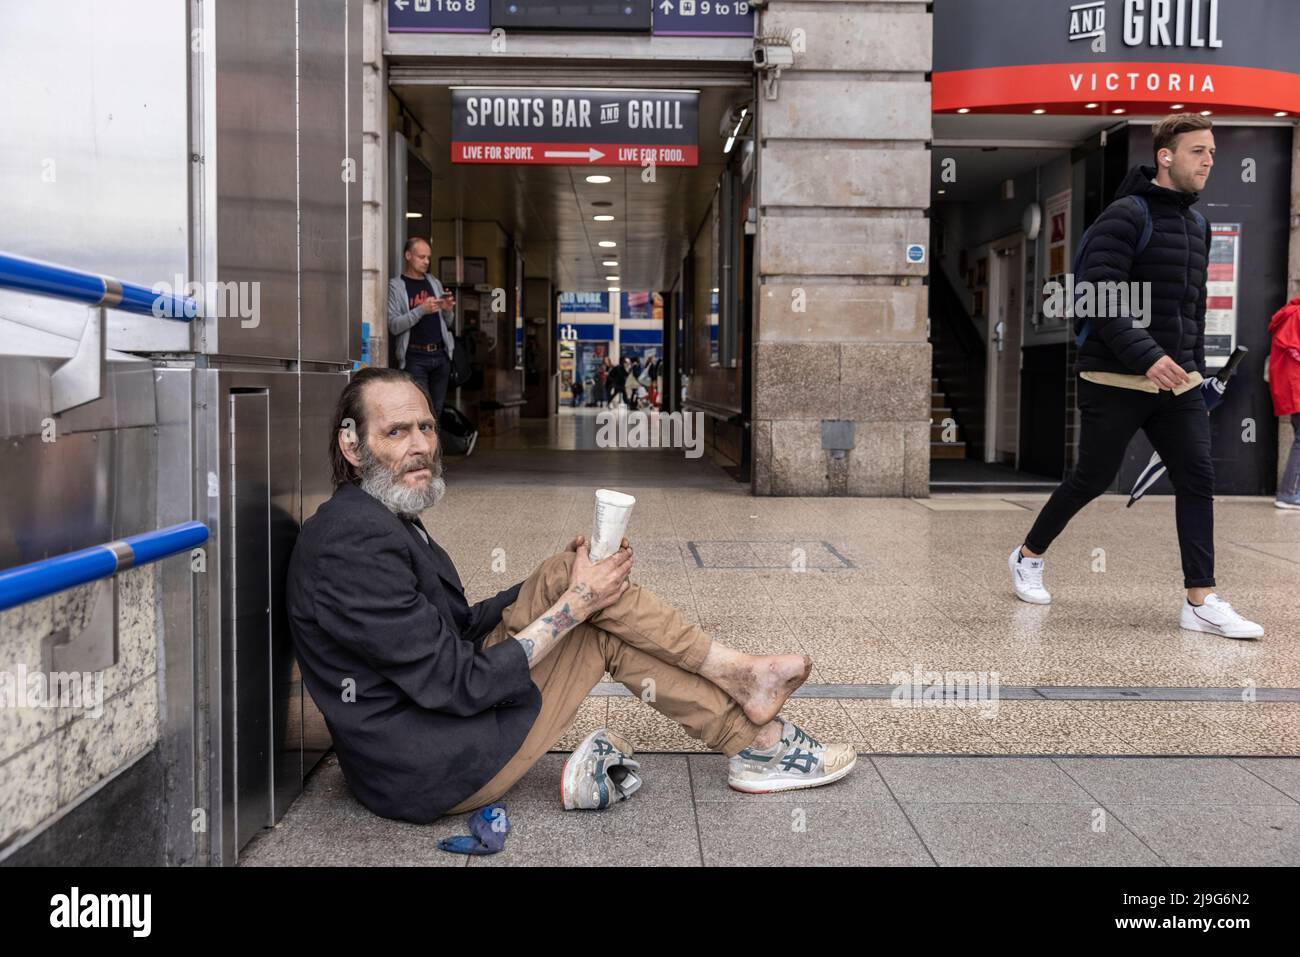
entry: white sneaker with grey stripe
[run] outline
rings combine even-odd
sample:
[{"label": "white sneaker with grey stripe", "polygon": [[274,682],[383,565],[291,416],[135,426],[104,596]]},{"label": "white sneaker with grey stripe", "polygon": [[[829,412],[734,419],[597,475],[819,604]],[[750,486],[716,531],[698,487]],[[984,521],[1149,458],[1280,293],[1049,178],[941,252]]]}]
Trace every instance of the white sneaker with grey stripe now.
[{"label": "white sneaker with grey stripe", "polygon": [[822,744],[792,722],[778,716],[783,728],[780,740],[769,749],[746,748],[730,759],[728,781],[730,787],[738,791],[758,794],[822,786],[841,779],[854,768],[857,756],[852,746],[847,744]]}]

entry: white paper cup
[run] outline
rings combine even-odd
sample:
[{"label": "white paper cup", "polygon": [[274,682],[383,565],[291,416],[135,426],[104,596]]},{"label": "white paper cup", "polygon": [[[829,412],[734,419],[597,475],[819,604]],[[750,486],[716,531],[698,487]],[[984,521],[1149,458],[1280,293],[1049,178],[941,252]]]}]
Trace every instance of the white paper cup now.
[{"label": "white paper cup", "polygon": [[592,533],[589,544],[589,555],[592,562],[599,562],[617,551],[626,532],[631,512],[636,500],[633,496],[609,489],[597,489]]}]

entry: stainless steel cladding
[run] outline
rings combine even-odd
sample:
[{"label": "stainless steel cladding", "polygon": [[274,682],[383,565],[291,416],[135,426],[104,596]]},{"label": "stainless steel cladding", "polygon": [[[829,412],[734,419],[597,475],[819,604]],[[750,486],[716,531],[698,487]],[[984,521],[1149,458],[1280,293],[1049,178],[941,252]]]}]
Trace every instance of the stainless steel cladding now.
[{"label": "stainless steel cladding", "polygon": [[[190,160],[186,74],[190,46],[185,4],[167,0],[132,0],[130,17],[88,0],[51,7],[45,4],[8,3],[4,6],[0,56],[8,80],[0,100],[0,250],[91,271],[150,286],[188,276],[190,229],[188,186]],[[185,352],[191,348],[191,328],[186,324],[110,311],[108,342],[110,350]],[[84,307],[0,290],[0,338],[10,339],[16,322],[59,337],[77,336],[63,329],[70,322],[80,330]]]},{"label": "stainless steel cladding", "polygon": [[227,304],[238,303],[206,326],[205,352],[222,355],[347,363],[360,352],[359,288],[360,230],[360,1],[298,4],[282,3],[222,3],[215,7],[216,58],[215,133],[217,292]]},{"label": "stainless steel cladding", "polygon": [[217,280],[258,290],[258,315],[255,322],[221,317],[209,322],[205,334],[207,352],[231,356],[256,356],[290,359],[298,357],[298,97],[295,77],[297,31],[294,3],[239,3],[215,5],[216,135],[215,151]]},{"label": "stainless steel cladding", "polygon": [[[0,249],[196,297],[205,305],[199,323],[108,311],[106,371],[99,398],[59,414],[52,405],[50,375],[76,351],[89,312],[84,305],[0,291],[0,437],[13,442],[24,465],[7,480],[0,512],[0,568],[192,518],[206,522],[213,534],[199,557],[162,563],[159,651],[159,751],[169,785],[163,799],[167,861],[179,864],[233,864],[249,837],[281,817],[331,740],[298,677],[284,607],[284,573],[301,523],[332,493],[325,443],[333,405],[360,353],[362,0],[228,0],[204,4],[133,0],[130,18],[111,16],[86,0],[69,0],[54,17],[43,4],[8,4],[0,53],[17,86],[0,99],[0,128],[21,133],[0,139]],[[43,810],[30,831],[50,824]],[[52,426],[59,441],[41,441]]]}]

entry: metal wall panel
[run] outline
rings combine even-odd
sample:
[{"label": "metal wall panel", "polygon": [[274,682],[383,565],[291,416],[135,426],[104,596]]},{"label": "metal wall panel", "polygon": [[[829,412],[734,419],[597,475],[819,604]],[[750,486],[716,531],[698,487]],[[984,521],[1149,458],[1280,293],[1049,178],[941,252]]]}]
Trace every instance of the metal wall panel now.
[{"label": "metal wall panel", "polygon": [[269,517],[271,576],[270,611],[271,635],[269,664],[272,684],[271,717],[273,737],[273,773],[272,822],[279,820],[302,790],[303,776],[301,728],[302,690],[294,675],[296,663],[288,621],[285,593],[289,560],[300,528],[301,502],[300,490],[299,377],[293,374],[278,374],[270,377],[271,403],[270,439],[273,451],[271,465],[272,496]]},{"label": "metal wall panel", "polygon": [[[221,434],[226,437],[220,471],[224,568],[234,573],[222,586],[221,725],[226,736],[222,744],[223,863],[234,864],[238,850],[262,827],[271,825],[281,817],[302,789],[302,693],[294,675],[294,658],[283,597],[288,564],[300,525],[301,506],[299,468],[299,375],[286,372],[222,369],[218,374],[219,407],[223,408]],[[250,610],[244,566],[251,547],[264,563],[252,573],[260,577],[265,569],[264,590],[254,593]],[[237,415],[255,399],[265,404],[265,421],[250,416],[241,421]],[[262,476],[256,450],[265,447],[263,493],[244,472],[246,466]]]},{"label": "metal wall panel", "polygon": [[46,422],[53,422],[56,437],[77,432],[150,425],[155,423],[153,365],[143,360],[109,361],[101,385],[101,398],[55,416],[52,411],[50,376],[63,360],[42,360],[28,357],[0,356],[0,437],[36,435],[46,431]]},{"label": "metal wall panel", "polygon": [[246,327],[237,319],[219,320],[207,340],[207,350],[227,356],[297,358],[298,333],[296,116],[295,105],[295,5],[293,0],[244,0],[216,5],[216,137],[215,152],[217,244],[217,279],[222,282],[258,282],[260,313],[257,325]]},{"label": "metal wall panel", "polygon": [[[174,867],[208,862],[208,836],[220,827],[220,815],[213,814],[201,770],[205,763],[203,749],[195,746],[206,735],[202,663],[209,633],[204,623],[210,596],[219,597],[221,575],[219,537],[213,534],[203,548],[204,562],[196,569],[186,561],[161,563],[161,644],[159,648],[160,692],[159,706],[160,746],[164,766],[168,769],[172,798],[164,804],[167,864]],[[177,368],[156,371],[158,454],[155,528],[195,519],[206,521],[214,532],[219,522],[207,515],[207,469],[195,440],[197,379],[215,380],[215,373]],[[195,830],[193,809],[203,809],[205,827]]]},{"label": "metal wall panel", "polygon": [[300,136],[302,277],[301,282],[302,347],[304,360],[348,362],[349,340],[348,291],[346,277],[348,249],[346,221],[349,184],[344,179],[343,161],[349,154],[345,125],[347,114],[347,90],[344,83],[346,14],[342,0],[303,6],[300,10]]},{"label": "metal wall panel", "polygon": [[[0,40],[0,63],[5,64],[5,94],[0,99],[0,155],[0,249],[149,285],[188,274],[188,148],[186,68],[189,48],[185,4],[167,0],[133,0],[129,17],[114,5],[82,0],[68,0],[57,5],[5,2]],[[111,311],[108,343],[111,348],[184,351],[190,345],[190,330],[185,324]],[[63,305],[40,300],[53,315]]]},{"label": "metal wall panel", "polygon": [[[363,64],[365,0],[344,0],[347,16],[345,76],[347,88],[347,140],[348,156],[356,161],[356,181],[348,184],[348,199],[346,229],[348,240],[347,274],[349,331],[349,358],[360,360],[363,345],[361,328],[363,196],[361,167],[363,151],[362,120]],[[371,336],[378,334],[372,329]]]},{"label": "metal wall panel", "polygon": [[263,827],[271,825],[272,750],[270,511],[270,413],[268,392],[232,392],[227,397],[229,412],[229,451],[226,491],[228,521],[225,554],[230,581],[223,597],[223,701],[232,704],[223,717],[226,736],[224,784],[234,799],[235,838],[240,848]]},{"label": "metal wall panel", "polygon": [[76,433],[46,443],[39,434],[6,440],[7,467],[0,509],[0,569],[29,563],[153,529],[155,436],[151,426]]},{"label": "metal wall panel", "polygon": [[[320,506],[332,496],[333,490],[328,452],[334,408],[339,395],[350,379],[347,373],[304,374],[302,380],[301,462],[302,486],[302,516],[304,521],[312,516]],[[307,774],[332,746],[332,740],[321,713],[309,694],[302,693],[302,722],[303,774]]]}]

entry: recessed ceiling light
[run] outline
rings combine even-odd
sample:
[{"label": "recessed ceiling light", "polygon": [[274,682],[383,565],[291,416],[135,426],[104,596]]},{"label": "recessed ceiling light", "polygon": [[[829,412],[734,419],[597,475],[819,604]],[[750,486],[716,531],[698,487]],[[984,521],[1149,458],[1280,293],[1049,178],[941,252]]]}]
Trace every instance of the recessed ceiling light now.
[{"label": "recessed ceiling light", "polygon": [[601,265],[608,267],[618,267],[618,260],[602,260]]},{"label": "recessed ceiling light", "polygon": [[617,246],[617,244],[615,241],[606,240],[602,241],[598,241],[598,245],[603,248],[613,248]]},{"label": "recessed ceiling light", "polygon": [[965,114],[970,112],[969,108],[958,108],[957,113],[961,114]]},{"label": "recessed ceiling light", "polygon": [[1039,115],[1043,114],[1047,111],[1041,108],[1037,108],[1032,111],[1035,115]]},{"label": "recessed ceiling light", "polygon": [[593,220],[599,222],[606,222],[613,221],[615,217],[609,214],[601,214],[593,216]]},{"label": "recessed ceiling light", "polygon": [[417,219],[422,218],[422,213],[416,212],[406,212],[406,219]]},{"label": "recessed ceiling light", "polygon": [[1117,108],[1112,110],[1112,114],[1123,114],[1127,111],[1123,108]]},{"label": "recessed ceiling light", "polygon": [[1098,108],[1099,104],[1094,102],[1093,103],[1089,103],[1085,105],[1085,109],[1093,109]]},{"label": "recessed ceiling light", "polygon": [[1204,110],[1200,112],[1204,116],[1208,116],[1212,115],[1212,111],[1208,110]]},{"label": "recessed ceiling light", "polygon": [[620,277],[616,275],[609,275],[605,277],[606,281],[611,282],[618,282],[620,279]]},{"label": "recessed ceiling light", "polygon": [[621,292],[621,287],[614,285],[608,287],[608,292]]},{"label": "recessed ceiling light", "polygon": [[1180,110],[1184,109],[1184,104],[1175,104],[1171,106],[1171,110]]},{"label": "recessed ceiling light", "polygon": [[600,174],[593,174],[591,175],[587,175],[585,178],[588,183],[598,184],[602,184],[611,182],[611,176]]}]

